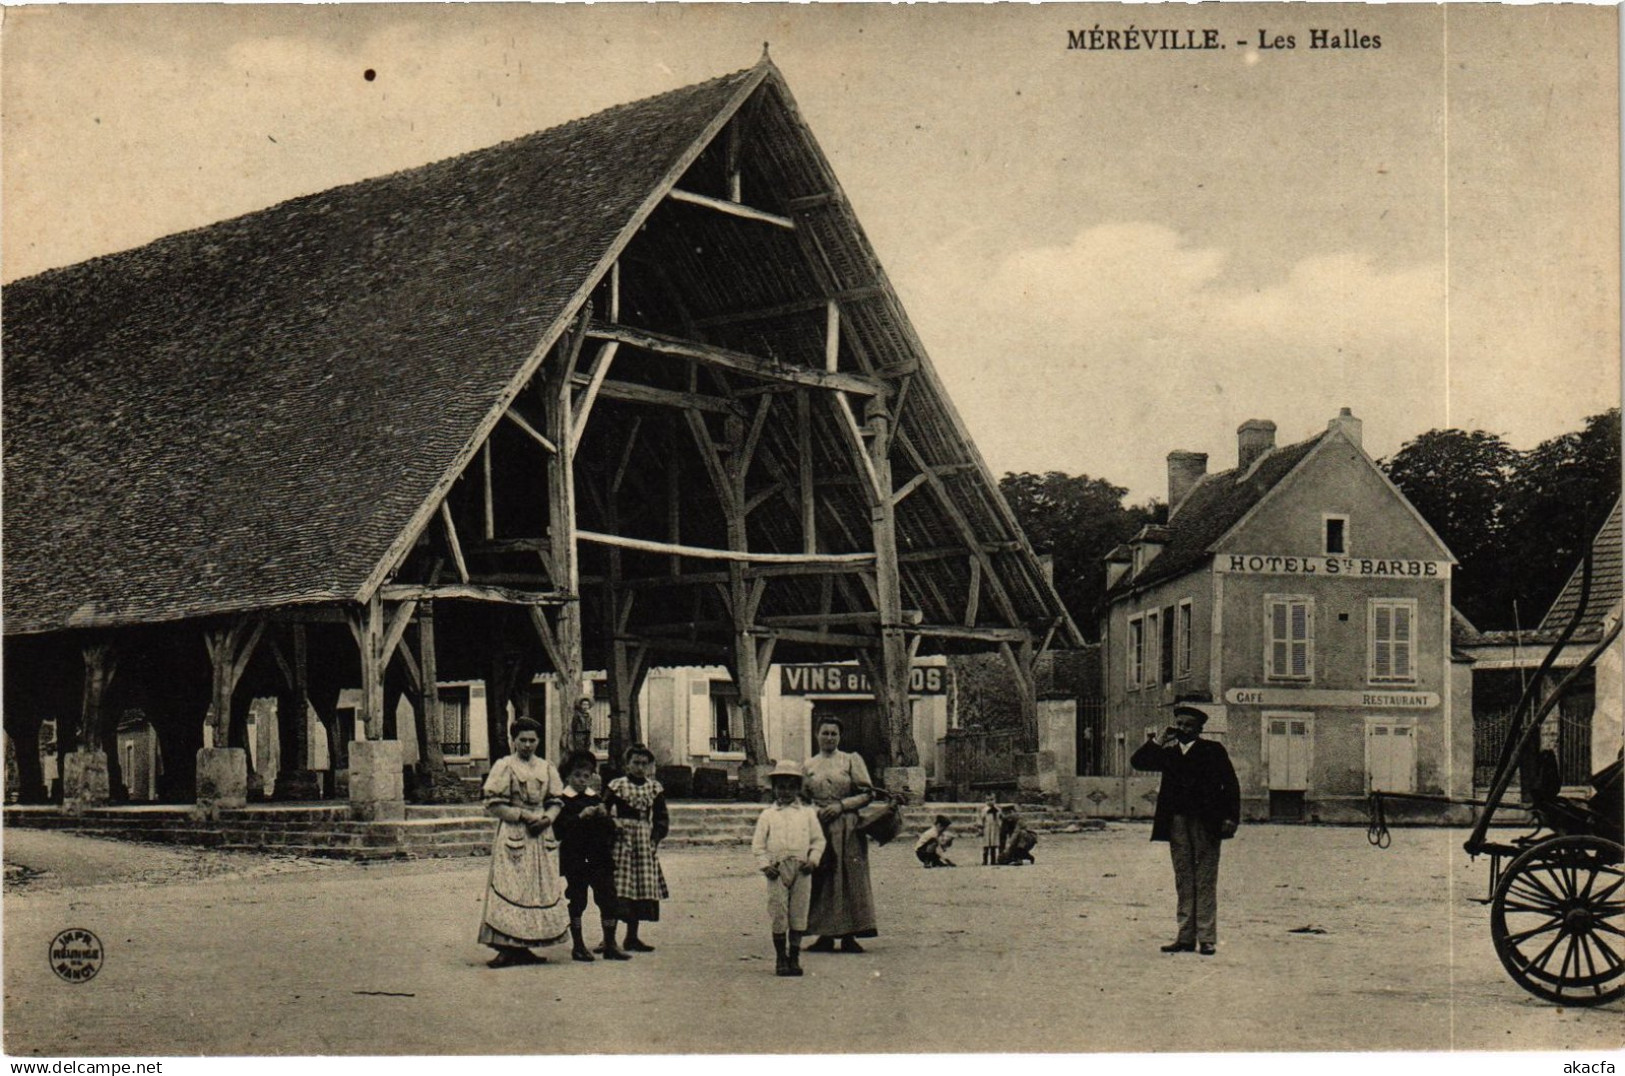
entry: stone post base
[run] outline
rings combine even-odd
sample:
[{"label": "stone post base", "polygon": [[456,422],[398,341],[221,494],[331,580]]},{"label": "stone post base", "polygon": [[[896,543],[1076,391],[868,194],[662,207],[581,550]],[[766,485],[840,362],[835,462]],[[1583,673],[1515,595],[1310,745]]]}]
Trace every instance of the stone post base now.
[{"label": "stone post base", "polygon": [[246,806],[248,781],[246,748],[203,748],[198,751],[196,767],[196,794],[198,808],[206,810],[217,808],[238,808]]},{"label": "stone post base", "polygon": [[764,801],[771,794],[770,783],[766,776],[773,767],[748,764],[741,764],[737,771],[737,799],[748,802]]},{"label": "stone post base", "polygon": [[323,798],[323,785],[322,776],[319,772],[311,770],[286,770],[278,773],[275,783],[272,798],[280,802],[319,800]]},{"label": "stone post base", "polygon": [[889,792],[905,794],[908,802],[916,804],[925,802],[927,783],[925,768],[921,766],[892,766],[881,769],[881,785]]},{"label": "stone post base", "polygon": [[106,753],[99,749],[79,749],[67,754],[64,760],[63,777],[64,808],[71,812],[79,812],[89,808],[107,805],[110,801],[110,786]]},{"label": "stone post base", "polygon": [[1017,791],[1026,802],[1060,802],[1060,786],[1055,751],[1041,750],[1034,752],[1017,755]]},{"label": "stone post base", "polygon": [[350,743],[348,795],[353,817],[363,821],[400,820],[405,818],[404,789],[401,746],[398,740],[358,741]]}]

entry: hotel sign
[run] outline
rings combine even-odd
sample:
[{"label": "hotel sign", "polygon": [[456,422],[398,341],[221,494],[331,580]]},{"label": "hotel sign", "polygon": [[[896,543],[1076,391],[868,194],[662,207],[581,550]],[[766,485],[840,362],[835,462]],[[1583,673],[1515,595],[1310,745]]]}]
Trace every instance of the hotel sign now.
[{"label": "hotel sign", "polygon": [[[866,672],[856,665],[785,665],[780,667],[781,676],[780,693],[785,696],[829,695],[875,695],[874,688]],[[946,666],[914,666],[910,672],[909,690],[911,695],[929,696],[946,695],[947,671]]]},{"label": "hotel sign", "polygon": [[1255,688],[1231,688],[1224,693],[1226,702],[1235,705],[1270,706],[1307,706],[1402,710],[1419,710],[1436,708],[1441,704],[1438,693],[1375,689],[1367,690],[1344,690],[1259,687]]},{"label": "hotel sign", "polygon": [[1215,554],[1214,571],[1223,573],[1310,576],[1321,576],[1338,578],[1439,579],[1449,577],[1449,562],[1411,559],[1386,559],[1337,556],[1291,556],[1268,554]]}]

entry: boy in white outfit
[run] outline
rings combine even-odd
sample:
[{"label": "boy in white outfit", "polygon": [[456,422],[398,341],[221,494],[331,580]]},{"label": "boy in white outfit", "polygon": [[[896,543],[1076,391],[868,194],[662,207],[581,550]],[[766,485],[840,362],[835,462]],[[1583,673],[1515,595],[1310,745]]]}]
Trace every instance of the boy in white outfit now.
[{"label": "boy in white outfit", "polygon": [[767,880],[768,906],[776,958],[776,975],[793,977],[803,975],[799,962],[800,941],[807,925],[813,872],[821,859],[827,843],[815,809],[799,800],[803,779],[802,768],[792,762],[780,762],[769,775],[775,801],[762,812],[754,831],[751,847],[759,868]]}]

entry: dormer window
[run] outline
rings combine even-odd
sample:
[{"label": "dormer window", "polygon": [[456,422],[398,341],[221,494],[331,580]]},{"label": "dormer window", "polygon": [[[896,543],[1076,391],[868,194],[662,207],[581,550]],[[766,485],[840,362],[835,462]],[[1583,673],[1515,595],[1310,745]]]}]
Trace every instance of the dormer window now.
[{"label": "dormer window", "polygon": [[1348,531],[1348,517],[1344,515],[1324,514],[1323,519],[1323,552],[1329,556],[1338,556],[1345,555],[1349,552]]}]

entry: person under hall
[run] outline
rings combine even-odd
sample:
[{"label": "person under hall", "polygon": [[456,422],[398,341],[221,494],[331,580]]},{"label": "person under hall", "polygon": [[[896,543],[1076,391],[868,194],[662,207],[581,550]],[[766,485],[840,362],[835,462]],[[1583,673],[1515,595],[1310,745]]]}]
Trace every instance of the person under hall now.
[{"label": "person under hall", "polygon": [[655,759],[647,745],[633,744],[624,754],[624,775],[609,782],[606,802],[617,829],[613,848],[615,888],[619,917],[627,927],[622,947],[628,952],[653,952],[655,948],[641,938],[640,924],[660,920],[660,902],[670,896],[657,851],[669,831],[670,821],[662,784],[649,775]]}]

